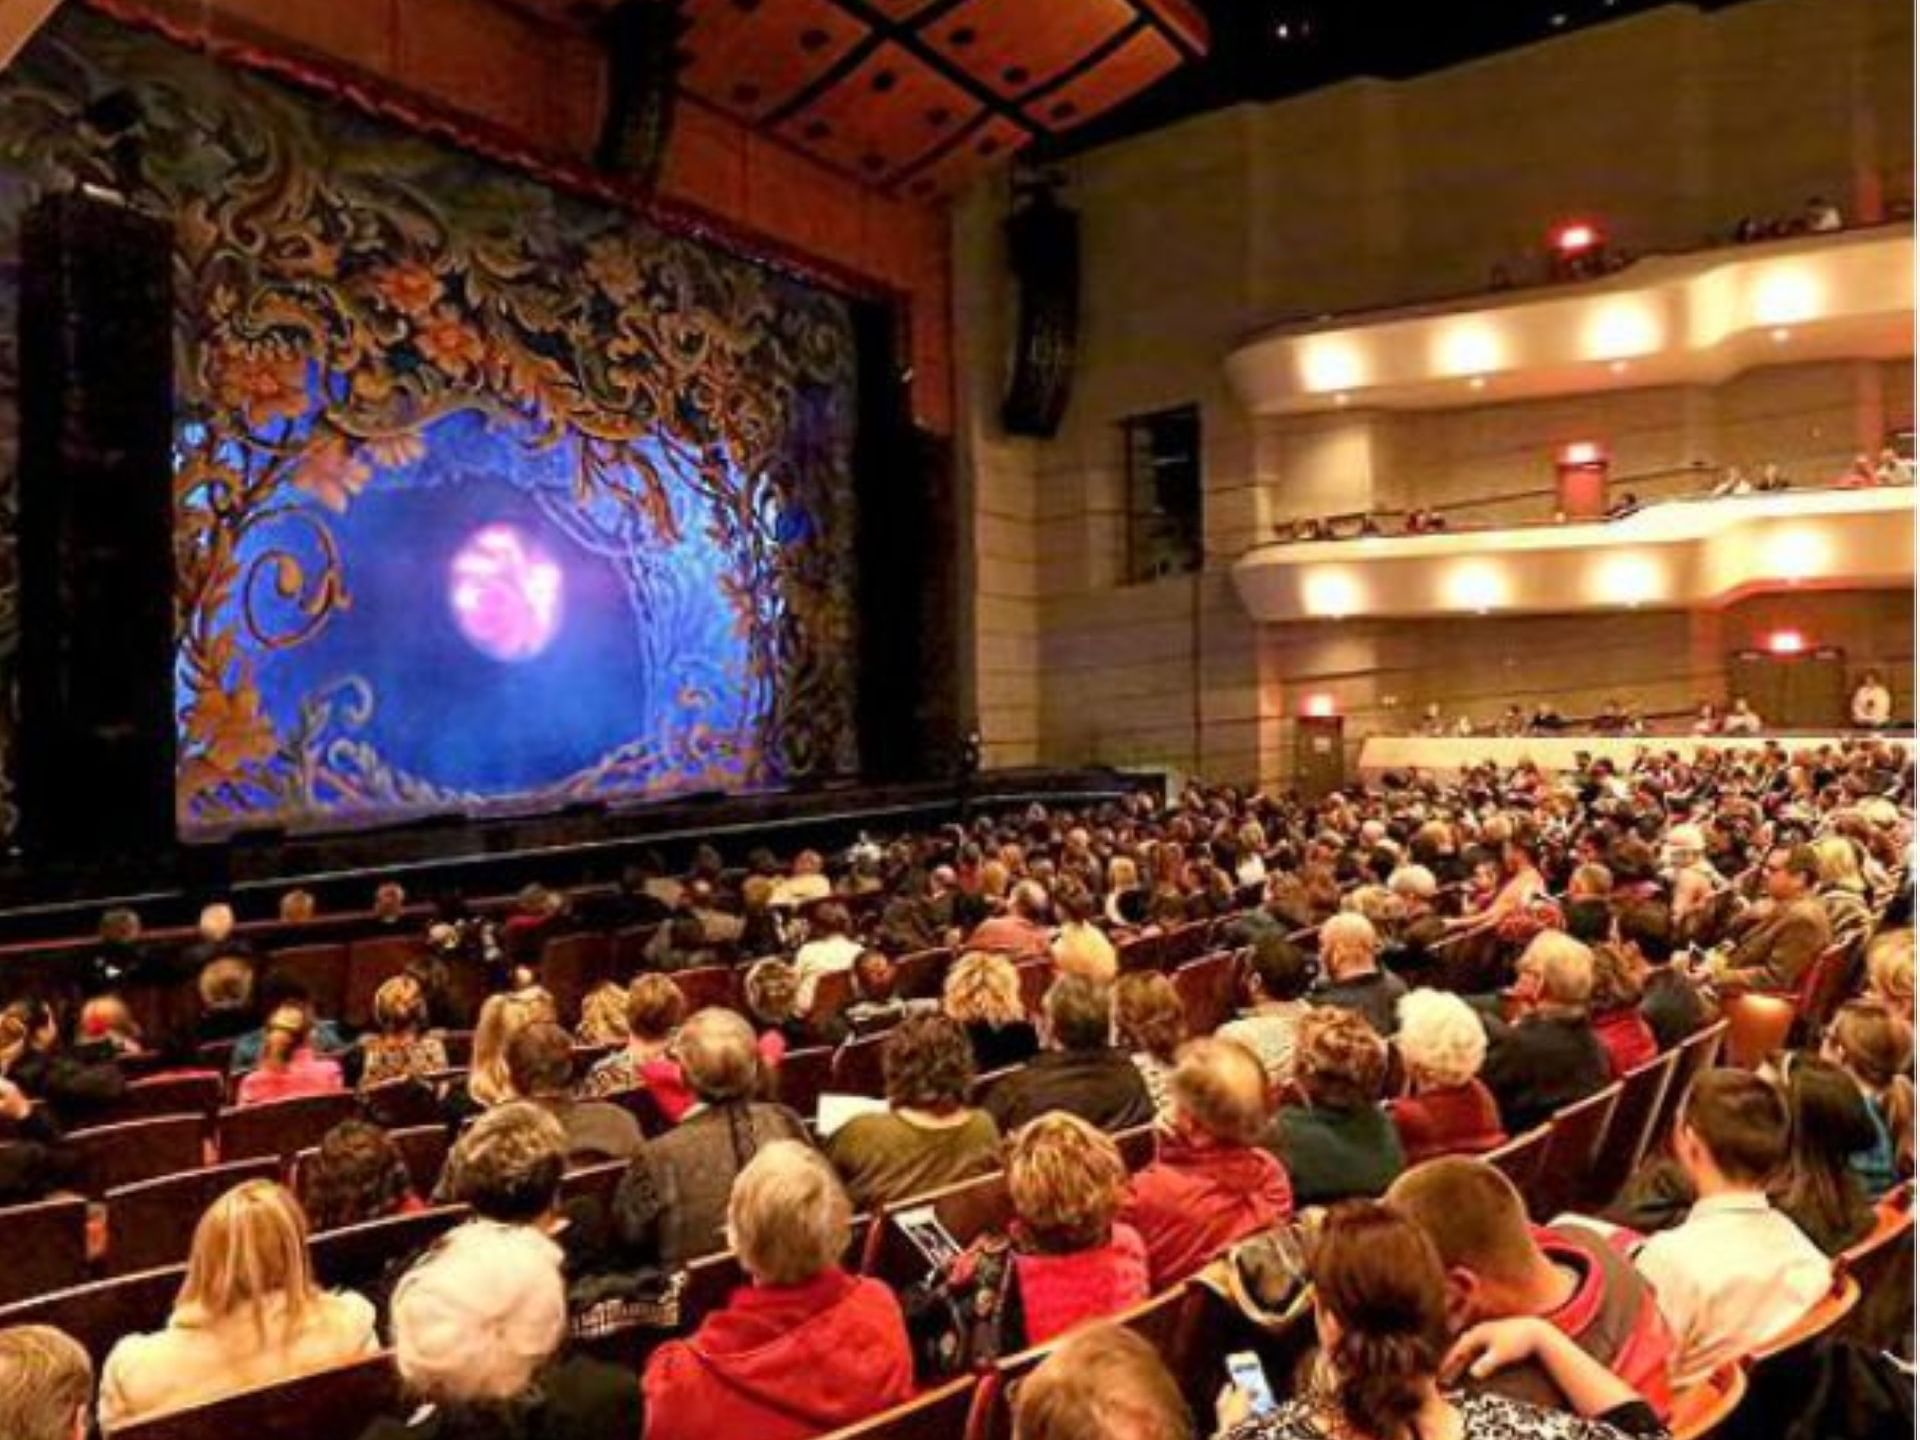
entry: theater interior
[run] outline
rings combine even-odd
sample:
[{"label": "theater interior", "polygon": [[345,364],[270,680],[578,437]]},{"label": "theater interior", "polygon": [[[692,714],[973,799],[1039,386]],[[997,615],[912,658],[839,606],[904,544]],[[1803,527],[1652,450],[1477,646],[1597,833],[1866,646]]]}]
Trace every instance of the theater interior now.
[{"label": "theater interior", "polygon": [[1889,0],[0,0],[0,1440],[708,1440],[1479,1440],[1909,1435],[1914,1413],[1915,11]]}]

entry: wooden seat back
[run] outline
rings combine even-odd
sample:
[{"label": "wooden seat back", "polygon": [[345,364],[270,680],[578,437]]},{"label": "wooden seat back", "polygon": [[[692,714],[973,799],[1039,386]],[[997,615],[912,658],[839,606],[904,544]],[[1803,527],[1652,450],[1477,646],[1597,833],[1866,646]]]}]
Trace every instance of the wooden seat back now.
[{"label": "wooden seat back", "polygon": [[69,1132],[64,1142],[76,1159],[75,1185],[88,1197],[99,1198],[110,1189],[192,1170],[206,1163],[207,1123],[203,1115],[194,1113],[126,1121]]},{"label": "wooden seat back", "polygon": [[209,1166],[116,1187],[106,1192],[107,1244],[104,1260],[105,1272],[112,1277],[180,1263],[188,1256],[195,1225],[214,1200],[236,1185],[252,1180],[274,1180],[281,1170],[277,1157],[268,1156]]},{"label": "wooden seat back", "polygon": [[1548,1139],[1530,1186],[1523,1190],[1534,1218],[1542,1223],[1581,1201],[1623,1090],[1622,1082],[1615,1082],[1592,1095],[1561,1108],[1550,1118]]},{"label": "wooden seat back", "polygon": [[64,1196],[0,1209],[0,1234],[5,1236],[5,1260],[0,1262],[0,1306],[81,1284],[87,1276],[87,1202],[80,1197]]},{"label": "wooden seat back", "polygon": [[211,1440],[215,1437],[272,1436],[276,1440],[332,1440],[360,1433],[373,1419],[399,1410],[402,1387],[391,1356],[383,1352],[268,1385],[244,1390],[210,1402],[131,1423],[115,1431],[116,1440]]}]

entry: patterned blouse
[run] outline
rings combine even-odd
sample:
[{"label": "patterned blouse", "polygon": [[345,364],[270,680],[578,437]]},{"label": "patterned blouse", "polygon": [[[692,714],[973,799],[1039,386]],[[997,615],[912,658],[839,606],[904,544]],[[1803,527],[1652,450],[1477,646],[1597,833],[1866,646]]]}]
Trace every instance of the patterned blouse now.
[{"label": "patterned blouse", "polygon": [[369,1037],[362,1042],[364,1060],[359,1084],[361,1089],[412,1076],[421,1076],[450,1068],[446,1049],[438,1034],[430,1033],[397,1044],[381,1036]]},{"label": "patterned blouse", "polygon": [[[1488,1393],[1449,1396],[1461,1418],[1460,1440],[1620,1440],[1624,1437],[1653,1440],[1668,1433],[1644,1402],[1628,1403],[1591,1420],[1558,1410],[1548,1410]],[[1348,1433],[1340,1426],[1329,1426],[1321,1411],[1307,1400],[1287,1400],[1266,1416],[1249,1419],[1227,1433],[1226,1440],[1328,1440],[1331,1435]]]}]

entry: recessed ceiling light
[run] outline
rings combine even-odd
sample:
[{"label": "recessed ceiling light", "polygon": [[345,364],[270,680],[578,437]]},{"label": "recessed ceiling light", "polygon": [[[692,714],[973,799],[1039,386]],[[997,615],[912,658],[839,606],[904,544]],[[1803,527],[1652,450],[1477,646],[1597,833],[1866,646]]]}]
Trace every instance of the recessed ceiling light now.
[{"label": "recessed ceiling light", "polygon": [[1790,338],[1791,332],[1787,326],[1775,327],[1769,334],[1774,343],[1784,343]]},{"label": "recessed ceiling light", "polygon": [[1610,363],[1609,369],[1612,373],[1617,375],[1626,373],[1629,368],[1629,363],[1625,360],[1616,360]]},{"label": "recessed ceiling light", "polygon": [[1555,28],[1560,28],[1565,26],[1568,20],[1568,16],[1564,13],[1555,13],[1550,18],[1550,25]]},{"label": "recessed ceiling light", "polygon": [[1343,391],[1338,393],[1334,397],[1335,406],[1344,407],[1350,403],[1350,397],[1349,393]]},{"label": "recessed ceiling light", "polygon": [[1283,21],[1275,27],[1275,35],[1278,40],[1285,41],[1291,38],[1292,28],[1289,23]]},{"label": "recessed ceiling light", "polygon": [[1481,375],[1477,375],[1472,377],[1467,381],[1470,388],[1477,391],[1485,388],[1487,384],[1487,380],[1485,376]]}]

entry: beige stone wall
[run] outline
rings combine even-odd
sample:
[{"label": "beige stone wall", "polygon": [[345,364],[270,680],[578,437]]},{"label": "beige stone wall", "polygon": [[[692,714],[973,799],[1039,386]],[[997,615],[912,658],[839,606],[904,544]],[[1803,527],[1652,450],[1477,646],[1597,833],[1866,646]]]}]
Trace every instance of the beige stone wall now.
[{"label": "beige stone wall", "polygon": [[[1240,408],[1224,381],[1223,360],[1247,334],[1278,321],[1477,291],[1496,262],[1515,267],[1557,221],[1584,214],[1633,250],[1692,248],[1745,213],[1791,213],[1816,192],[1867,218],[1912,195],[1912,9],[1883,0],[1760,0],[1720,12],[1675,6],[1411,82],[1356,81],[1279,104],[1222,111],[1081,157],[1067,168],[1083,227],[1083,348],[1063,432],[1051,442],[1008,442],[995,425],[1010,304],[998,227],[1008,205],[1005,178],[982,185],[956,210],[953,240],[961,465],[972,514],[967,556],[976,580],[972,685],[991,763],[1151,763],[1240,780],[1281,776],[1301,695],[1333,690],[1359,727],[1389,723],[1430,697],[1481,708],[1550,693],[1570,710],[1627,690],[1676,708],[1719,688],[1730,612],[1258,628],[1243,615],[1224,573],[1233,558],[1288,516],[1451,501],[1550,485],[1552,449],[1570,439],[1604,440],[1623,475],[1688,463],[1781,459],[1811,479],[1912,417],[1912,364],[1777,365],[1710,387],[1620,388],[1576,399],[1432,412],[1254,419]],[[1202,408],[1207,570],[1196,578],[1124,586],[1123,418],[1184,402]],[[1877,597],[1821,598],[1823,624],[1871,629],[1875,649],[1911,667],[1911,637]],[[1541,502],[1525,500],[1489,518],[1534,518]]]}]

